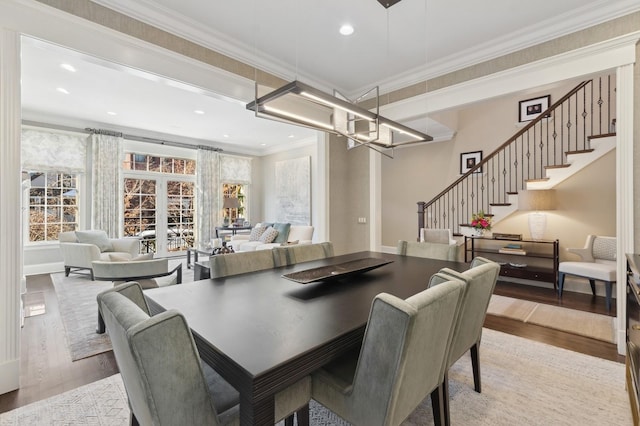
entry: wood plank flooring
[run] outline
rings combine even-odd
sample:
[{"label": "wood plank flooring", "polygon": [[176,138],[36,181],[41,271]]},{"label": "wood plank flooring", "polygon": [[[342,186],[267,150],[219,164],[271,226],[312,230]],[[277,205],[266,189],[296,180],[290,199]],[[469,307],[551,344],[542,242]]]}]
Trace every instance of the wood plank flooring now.
[{"label": "wood plank flooring", "polygon": [[[26,318],[21,338],[21,389],[0,396],[0,413],[58,394],[112,375],[118,372],[117,367],[112,351],[73,362],[68,351],[64,328],[59,312],[57,299],[49,274],[27,277],[27,291],[32,292],[44,292],[46,307],[46,314]],[[615,345],[502,317],[488,315],[485,323],[486,327],[564,348],[615,361],[624,362],[624,357],[618,355]],[[499,282],[496,288],[496,294],[604,314],[604,298],[581,294],[565,292],[562,302],[559,302],[553,290],[534,287],[525,285]],[[616,313],[614,304],[611,311]]]}]

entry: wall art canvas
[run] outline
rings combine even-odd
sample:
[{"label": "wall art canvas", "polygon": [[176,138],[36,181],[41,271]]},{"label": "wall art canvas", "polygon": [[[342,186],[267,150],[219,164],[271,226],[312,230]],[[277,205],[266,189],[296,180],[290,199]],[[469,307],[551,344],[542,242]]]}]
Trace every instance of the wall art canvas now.
[{"label": "wall art canvas", "polygon": [[311,225],[311,187],[310,156],[294,159],[275,162],[275,180],[277,203],[276,221],[298,225]]}]

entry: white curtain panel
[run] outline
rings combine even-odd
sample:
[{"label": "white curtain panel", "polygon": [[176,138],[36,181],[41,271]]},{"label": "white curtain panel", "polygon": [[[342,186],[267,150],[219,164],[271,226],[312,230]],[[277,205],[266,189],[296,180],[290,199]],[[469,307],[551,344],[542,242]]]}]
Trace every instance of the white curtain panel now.
[{"label": "white curtain panel", "polygon": [[215,227],[222,221],[221,212],[221,206],[219,205],[220,181],[220,156],[217,152],[207,149],[198,149],[197,153],[196,172],[197,179],[196,198],[197,224],[197,233],[196,238],[201,242],[206,242],[215,237]]},{"label": "white curtain panel", "polygon": [[92,197],[93,201],[92,212],[92,228],[103,230],[112,238],[121,237],[122,223],[121,217],[123,192],[122,183],[122,162],[124,158],[123,143],[122,137],[98,134],[91,135],[93,155],[92,180]]}]

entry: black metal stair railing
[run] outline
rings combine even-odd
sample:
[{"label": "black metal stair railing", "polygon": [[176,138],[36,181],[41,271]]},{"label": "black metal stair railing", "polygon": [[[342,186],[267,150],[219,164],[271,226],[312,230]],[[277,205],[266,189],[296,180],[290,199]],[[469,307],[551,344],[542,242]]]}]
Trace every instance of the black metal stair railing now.
[{"label": "black metal stair railing", "polygon": [[527,182],[546,179],[546,169],[568,167],[565,161],[568,153],[587,152],[591,150],[590,137],[603,136],[616,132],[610,127],[615,125],[615,85],[614,77],[610,75],[582,82],[463,175],[428,202],[418,202],[418,235],[421,228],[449,228],[455,233],[460,233],[460,227],[469,223],[473,214],[482,211],[490,213],[490,206],[509,205],[508,196],[526,188]]}]

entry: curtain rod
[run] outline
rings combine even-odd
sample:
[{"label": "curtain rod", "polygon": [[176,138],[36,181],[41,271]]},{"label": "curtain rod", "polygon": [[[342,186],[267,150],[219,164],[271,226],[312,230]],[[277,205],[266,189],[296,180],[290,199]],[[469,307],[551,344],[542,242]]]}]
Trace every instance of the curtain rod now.
[{"label": "curtain rod", "polygon": [[191,149],[195,149],[210,150],[216,152],[222,152],[223,148],[212,147],[204,145],[196,145],[153,138],[133,135],[103,129],[87,128],[82,129],[66,126],[56,125],[26,120],[22,120],[22,124],[37,127],[41,127],[79,133],[100,134],[121,137],[125,139],[137,141],[184,148]]},{"label": "curtain rod", "polygon": [[222,152],[223,149],[215,147],[211,147],[203,145],[198,145],[196,146],[189,144],[147,137],[125,134],[103,129],[85,128],[84,130],[92,134],[99,134],[120,137],[126,139],[149,143],[193,149],[197,149],[208,150],[216,152]]}]

